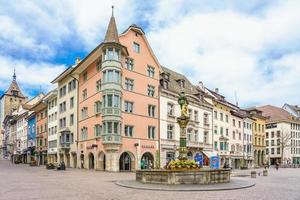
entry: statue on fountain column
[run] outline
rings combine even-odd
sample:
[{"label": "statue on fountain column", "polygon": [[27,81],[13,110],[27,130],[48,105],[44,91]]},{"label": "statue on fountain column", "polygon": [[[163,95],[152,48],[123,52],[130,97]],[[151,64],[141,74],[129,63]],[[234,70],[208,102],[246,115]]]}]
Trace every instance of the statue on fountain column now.
[{"label": "statue on fountain column", "polygon": [[189,117],[188,116],[188,102],[187,97],[186,97],[184,92],[180,92],[182,93],[179,95],[178,102],[179,106],[180,104],[181,112],[181,116]]}]

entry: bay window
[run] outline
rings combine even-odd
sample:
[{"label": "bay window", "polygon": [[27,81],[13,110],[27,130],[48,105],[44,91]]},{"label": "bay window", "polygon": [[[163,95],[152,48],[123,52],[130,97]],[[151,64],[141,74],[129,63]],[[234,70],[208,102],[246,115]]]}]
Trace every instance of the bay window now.
[{"label": "bay window", "polygon": [[104,82],[105,83],[109,83],[113,82],[116,83],[120,83],[121,78],[120,76],[120,72],[117,70],[106,70],[103,72]]},{"label": "bay window", "polygon": [[105,48],[104,55],[104,60],[114,60],[119,61],[120,59],[120,50],[115,48],[107,48],[106,50]]},{"label": "bay window", "polygon": [[116,121],[107,121],[103,123],[104,133],[107,134],[119,134],[120,132],[120,122]]},{"label": "bay window", "polygon": [[111,107],[120,108],[120,96],[115,94],[106,94],[108,95],[104,95],[103,98],[103,103],[104,107]]}]

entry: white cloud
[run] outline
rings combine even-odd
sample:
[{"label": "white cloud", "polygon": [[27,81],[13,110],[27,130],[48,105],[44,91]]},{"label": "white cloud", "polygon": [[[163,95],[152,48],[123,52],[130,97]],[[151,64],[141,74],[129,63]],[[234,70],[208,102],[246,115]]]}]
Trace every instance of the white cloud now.
[{"label": "white cloud", "polygon": [[58,65],[42,62],[32,63],[28,61],[24,60],[14,60],[13,58],[0,56],[0,64],[1,68],[0,77],[0,88],[4,90],[8,88],[12,80],[13,70],[15,67],[17,76],[17,80],[21,88],[26,95],[30,95],[29,93],[33,90],[38,90],[41,86],[43,92],[47,92],[55,87],[55,85],[51,84],[51,81],[61,73],[67,66],[62,65]]},{"label": "white cloud", "polygon": [[[285,1],[230,1],[222,2],[215,0],[178,0],[170,1],[164,0],[152,2],[128,0],[99,1],[95,0],[71,0],[35,1],[19,0],[0,5],[0,28],[7,31],[0,31],[0,62],[1,66],[0,79],[0,88],[5,90],[7,77],[11,77],[13,66],[17,66],[19,81],[23,82],[26,86],[49,85],[50,80],[42,78],[49,74],[58,75],[64,67],[49,63],[49,59],[55,60],[60,51],[74,51],[74,49],[83,48],[79,51],[89,52],[103,39],[111,12],[110,5],[115,5],[115,14],[117,21],[119,33],[133,23],[146,22],[148,25],[146,34],[154,51],[162,64],[178,71],[187,73],[190,79],[195,83],[201,80],[208,86],[212,88],[216,87],[232,101],[236,90],[241,105],[248,105],[253,103],[281,105],[286,102],[297,103],[300,92],[296,89],[300,84],[294,72],[299,71],[298,61],[300,47],[299,43],[300,35],[300,2],[291,0]],[[19,53],[30,54],[27,59],[14,54]],[[22,80],[27,76],[28,70],[37,72],[30,74],[30,79]]]},{"label": "white cloud", "polygon": [[[48,1],[35,1],[22,0],[18,1],[10,1],[5,4],[0,4],[0,30],[5,30],[0,32],[0,91],[6,90],[10,83],[14,67],[16,68],[18,81],[24,90],[28,90],[29,94],[33,89],[36,90],[41,86],[45,92],[52,88],[51,80],[58,75],[64,70],[65,66],[50,63],[60,54],[70,51],[74,51],[75,45],[78,52],[86,52],[90,51],[100,43],[104,36],[111,13],[111,5],[115,5],[115,15],[121,30],[128,26],[133,19],[135,6],[133,0],[128,1],[124,0],[103,1],[69,0],[62,1],[58,0]],[[74,58],[68,58],[65,60],[74,60]]]},{"label": "white cloud", "polygon": [[[254,103],[266,104],[271,103],[279,106],[286,102],[297,103],[297,98],[300,94],[296,89],[300,84],[300,80],[297,79],[291,74],[300,68],[297,63],[297,55],[290,56],[288,51],[293,51],[297,48],[300,32],[300,2],[292,1],[285,1],[272,6],[267,7],[260,15],[251,15],[248,13],[242,13],[233,9],[219,10],[219,9],[206,12],[187,12],[183,9],[166,7],[171,5],[159,4],[158,12],[153,14],[153,27],[148,34],[150,42],[161,63],[182,72],[186,72],[188,68],[192,72],[190,78],[195,83],[201,80],[209,87],[219,87],[221,92],[227,96],[229,100],[234,101],[234,91],[237,92],[239,102],[243,105],[248,105]],[[278,59],[269,57],[272,51],[286,55],[283,57],[289,57],[289,62],[294,64],[287,68],[285,61],[281,66],[277,65]],[[164,21],[163,14],[161,11],[166,11],[171,18],[176,14],[179,18]],[[163,21],[164,26],[160,29],[155,26]],[[273,77],[265,71],[274,71]],[[285,79],[279,78],[279,75]],[[280,71],[277,76],[277,71]]]}]

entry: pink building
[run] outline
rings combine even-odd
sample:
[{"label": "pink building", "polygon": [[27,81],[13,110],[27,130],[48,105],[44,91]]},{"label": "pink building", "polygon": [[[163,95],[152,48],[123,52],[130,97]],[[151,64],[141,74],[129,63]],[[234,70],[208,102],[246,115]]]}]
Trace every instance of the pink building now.
[{"label": "pink building", "polygon": [[77,66],[71,74],[79,75],[78,140],[79,167],[83,168],[112,171],[129,171],[144,168],[153,168],[160,165],[158,163],[159,157],[159,109],[159,76],[160,66],[147,41],[145,34],[141,28],[133,24],[120,35],[118,35],[116,23],[113,15],[110,20],[104,41],[100,44],[83,60]]}]

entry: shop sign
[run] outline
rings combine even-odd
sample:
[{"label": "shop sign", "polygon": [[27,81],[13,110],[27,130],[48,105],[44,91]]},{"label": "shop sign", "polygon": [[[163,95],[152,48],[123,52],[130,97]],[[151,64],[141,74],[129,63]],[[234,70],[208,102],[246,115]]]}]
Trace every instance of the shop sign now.
[{"label": "shop sign", "polygon": [[85,147],[88,149],[98,148],[96,147],[99,145],[95,144],[92,144],[92,145]]},{"label": "shop sign", "polygon": [[266,129],[277,128],[277,124],[276,123],[272,123],[270,124],[266,124]]},{"label": "shop sign", "polygon": [[142,148],[149,149],[154,149],[154,145],[142,145]]}]

